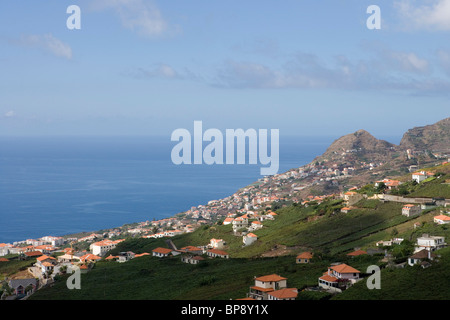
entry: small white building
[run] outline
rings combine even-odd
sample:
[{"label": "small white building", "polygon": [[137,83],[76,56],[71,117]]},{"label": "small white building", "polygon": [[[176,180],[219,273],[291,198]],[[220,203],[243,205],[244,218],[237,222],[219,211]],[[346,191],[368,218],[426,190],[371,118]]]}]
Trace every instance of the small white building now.
[{"label": "small white building", "polygon": [[420,171],[418,172],[414,172],[412,175],[412,180],[414,180],[418,183],[419,183],[434,175],[433,173],[424,171]]},{"label": "small white building", "polygon": [[256,235],[252,233],[248,233],[248,234],[243,236],[243,243],[245,246],[250,245],[256,241],[258,239]]}]

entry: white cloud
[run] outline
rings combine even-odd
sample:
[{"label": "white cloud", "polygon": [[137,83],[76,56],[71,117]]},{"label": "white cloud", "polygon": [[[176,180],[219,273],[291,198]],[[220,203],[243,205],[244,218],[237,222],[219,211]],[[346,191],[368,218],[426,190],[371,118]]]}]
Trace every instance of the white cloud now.
[{"label": "white cloud", "polygon": [[12,43],[23,46],[40,49],[50,53],[58,57],[61,57],[67,59],[72,59],[72,50],[70,46],[64,43],[60,40],[56,38],[51,34],[46,34],[44,35],[22,35],[20,39],[11,41]]},{"label": "white cloud", "polygon": [[422,0],[419,5],[417,1],[407,0],[402,0],[394,2],[394,6],[399,12],[404,19],[403,24],[413,28],[422,28],[434,30],[450,30],[450,0],[437,0],[427,1],[427,4],[423,4]]},{"label": "white cloud", "polygon": [[144,36],[158,36],[167,31],[168,26],[159,9],[151,1],[135,0],[95,0],[92,4],[94,10],[99,10],[112,9],[118,15],[123,26]]},{"label": "white cloud", "polygon": [[9,118],[11,118],[15,116],[15,112],[11,110],[7,112],[4,114],[4,117]]},{"label": "white cloud", "polygon": [[393,62],[397,63],[400,69],[407,72],[412,72],[425,73],[429,71],[429,64],[427,60],[419,58],[416,54],[412,53],[396,52],[391,52],[390,54],[393,60]]},{"label": "white cloud", "polygon": [[[215,79],[211,84],[215,86],[229,88],[269,88],[326,89],[349,90],[396,90],[411,94],[427,94],[432,93],[449,94],[450,80],[445,77],[440,77],[432,72],[430,61],[419,56],[412,52],[403,52],[393,51],[388,48],[379,48],[378,51],[372,51],[376,56],[363,60],[352,60],[343,55],[337,56],[333,60],[325,61],[316,55],[312,54],[299,53],[281,66],[271,66],[249,62],[231,61],[226,61],[218,71]],[[441,52],[441,63],[446,63],[450,69],[450,55],[446,52]]]}]

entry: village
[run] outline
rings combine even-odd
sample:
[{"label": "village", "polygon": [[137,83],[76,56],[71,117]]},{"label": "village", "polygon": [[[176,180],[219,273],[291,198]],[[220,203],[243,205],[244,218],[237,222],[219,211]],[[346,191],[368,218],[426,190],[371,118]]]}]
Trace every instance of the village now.
[{"label": "village", "polygon": [[[8,255],[18,255],[18,260],[31,260],[36,262],[26,270],[27,276],[8,280],[9,289],[4,291],[2,299],[26,298],[38,289],[52,284],[58,275],[69,273],[76,267],[83,273],[89,272],[96,263],[101,260],[123,263],[144,256],[152,256],[158,258],[178,257],[182,262],[190,264],[200,264],[206,259],[232,259],[226,250],[227,244],[224,240],[212,238],[202,246],[186,246],[178,249],[170,239],[180,234],[193,232],[201,226],[211,224],[212,217],[217,222],[224,225],[231,225],[234,235],[241,238],[242,247],[250,246],[258,239],[257,232],[264,227],[265,221],[277,220],[277,213],[272,210],[273,206],[287,199],[276,192],[278,188],[289,183],[291,177],[313,174],[314,167],[309,166],[311,170],[303,169],[295,170],[276,177],[264,178],[261,185],[245,188],[228,198],[216,201],[212,201],[205,206],[194,207],[182,215],[155,221],[145,221],[126,228],[115,228],[101,234],[95,233],[80,238],[47,236],[37,239],[29,239],[8,244],[4,243],[0,244],[0,257]],[[397,214],[409,217],[419,216],[423,210],[441,207],[440,215],[434,216],[434,223],[441,225],[450,223],[450,199],[428,199],[406,198],[379,193],[370,197],[374,199],[404,203],[402,210]],[[258,276],[244,299],[269,300],[289,300],[296,299],[298,293],[297,289],[288,287],[286,277],[276,274]],[[317,280],[317,289],[335,293],[341,292],[362,279],[362,272],[349,265],[335,261]],[[418,239],[413,253],[401,267],[419,265],[423,268],[428,267],[437,256],[433,252],[446,246],[445,237],[425,234]],[[114,256],[108,253],[128,237],[153,238],[165,238],[167,247],[156,247],[150,252],[136,254],[130,251],[122,252]],[[300,203],[306,207],[312,203],[320,203],[330,198],[343,200],[342,213],[349,213],[357,203],[368,196],[357,192],[359,187],[352,187],[344,193],[319,196],[309,196]],[[294,260],[298,264],[314,263],[314,252],[301,252]],[[387,189],[397,188],[402,182],[388,178],[375,182],[376,187],[382,186]],[[419,183],[434,175],[432,172],[418,171],[411,173],[411,180]],[[394,238],[378,242],[374,245],[384,248],[400,244],[404,239]],[[348,256],[355,256],[371,254],[362,250],[348,252]],[[74,250],[73,246],[78,243],[84,243],[85,250]],[[278,186],[274,188],[264,185],[269,183]],[[328,176],[329,170],[325,170],[320,173]],[[8,261],[7,257],[0,259],[0,263]],[[332,175],[337,175],[333,170]]]}]

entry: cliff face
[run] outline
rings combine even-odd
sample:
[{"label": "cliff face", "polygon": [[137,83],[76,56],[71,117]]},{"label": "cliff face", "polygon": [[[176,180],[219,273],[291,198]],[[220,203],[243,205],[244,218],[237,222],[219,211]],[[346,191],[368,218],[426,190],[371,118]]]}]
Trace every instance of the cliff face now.
[{"label": "cliff face", "polygon": [[400,148],[404,149],[436,151],[446,152],[450,151],[450,118],[446,118],[434,124],[421,127],[416,127],[407,131],[403,136],[400,144]]}]

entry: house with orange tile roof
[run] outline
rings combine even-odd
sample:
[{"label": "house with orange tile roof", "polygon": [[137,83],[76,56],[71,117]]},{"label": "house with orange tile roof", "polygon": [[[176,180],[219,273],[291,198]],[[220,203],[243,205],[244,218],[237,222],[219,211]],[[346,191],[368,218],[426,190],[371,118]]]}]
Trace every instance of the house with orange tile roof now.
[{"label": "house with orange tile roof", "polygon": [[35,266],[41,269],[41,273],[43,274],[48,273],[52,271],[54,267],[57,263],[55,258],[50,256],[44,255],[42,255],[35,260],[37,260]]},{"label": "house with orange tile roof", "polygon": [[310,260],[313,258],[313,254],[310,252],[303,252],[296,257],[296,262],[297,264],[310,263]]},{"label": "house with orange tile roof", "polygon": [[171,254],[172,250],[167,248],[166,248],[159,247],[152,250],[152,256],[155,256],[161,258],[163,257],[167,257]]},{"label": "house with orange tile roof", "polygon": [[30,258],[35,258],[43,255],[42,252],[38,251],[28,251],[23,253],[23,258],[27,259]]},{"label": "house with orange tile roof", "polygon": [[341,263],[339,264],[334,264],[328,268],[328,271],[323,274],[319,279],[318,283],[320,287],[326,290],[334,292],[339,292],[360,280],[360,271],[346,264]]},{"label": "house with orange tile roof", "polygon": [[441,214],[442,215],[434,216],[434,222],[438,224],[446,224],[450,223],[450,216],[445,215]]},{"label": "house with orange tile roof", "polygon": [[228,259],[229,258],[229,254],[225,251],[220,250],[216,249],[209,249],[211,250],[207,250],[206,254],[210,257],[215,258],[217,257],[222,258]]},{"label": "house with orange tile roof", "polygon": [[351,211],[353,209],[349,207],[344,207],[339,210],[343,213],[347,213]]},{"label": "house with orange tile roof", "polygon": [[223,224],[224,225],[232,224],[232,223],[234,219],[235,218],[229,217],[228,217],[224,219]]},{"label": "house with orange tile roof", "polygon": [[287,278],[282,277],[276,274],[272,274],[268,275],[259,277],[255,277],[255,281],[254,285],[250,287],[250,290],[247,296],[256,300],[268,300],[268,294],[271,292],[286,288],[287,286]]},{"label": "house with orange tile roof", "polygon": [[414,172],[412,175],[412,180],[417,181],[415,182],[419,183],[429,178],[430,177],[434,176],[434,173],[430,172],[422,171],[418,171],[420,172]]},{"label": "house with orange tile roof", "polygon": [[297,298],[298,294],[298,289],[296,288],[283,288],[283,289],[272,291],[267,293],[268,299],[269,300],[294,300]]},{"label": "house with orange tile roof", "polygon": [[259,221],[252,221],[248,230],[251,231],[258,230],[262,228],[263,226],[263,224]]},{"label": "house with orange tile roof", "polygon": [[93,254],[88,253],[80,257],[80,261],[84,263],[87,262],[95,262],[101,260],[101,257],[98,256]]},{"label": "house with orange tile roof", "polygon": [[90,247],[91,252],[95,255],[102,256],[103,256],[109,251],[115,248],[116,248],[117,244],[125,240],[121,239],[113,241],[108,239],[104,239],[106,240],[99,241],[91,244]]},{"label": "house with orange tile roof", "polygon": [[243,236],[243,245],[246,246],[250,245],[256,241],[257,241],[258,237],[253,233],[249,233]]},{"label": "house with orange tile roof", "polygon": [[35,250],[40,251],[44,254],[50,253],[55,251],[59,248],[57,248],[51,245],[41,245],[34,247]]}]

